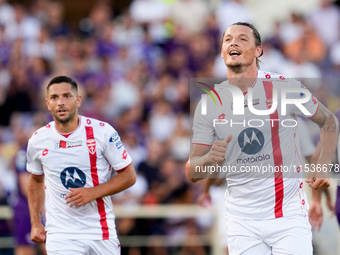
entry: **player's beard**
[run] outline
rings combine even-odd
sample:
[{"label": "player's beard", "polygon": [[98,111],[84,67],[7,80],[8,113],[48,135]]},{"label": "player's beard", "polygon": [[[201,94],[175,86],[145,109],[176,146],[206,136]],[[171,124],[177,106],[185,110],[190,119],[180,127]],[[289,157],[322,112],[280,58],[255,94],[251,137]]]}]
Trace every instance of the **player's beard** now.
[{"label": "player's beard", "polygon": [[226,64],[227,68],[234,73],[242,73],[246,70],[247,70],[248,67],[252,65],[252,63],[254,62],[250,61],[247,63],[243,63],[239,62]]},{"label": "player's beard", "polygon": [[251,62],[249,63],[244,64],[240,63],[226,64],[227,68],[231,70],[234,73],[241,73],[245,71],[252,63]]},{"label": "player's beard", "polygon": [[65,118],[59,118],[57,114],[54,115],[55,119],[59,122],[63,124],[65,124],[71,121],[74,117],[76,113],[74,110],[73,112],[69,112],[69,116]]}]

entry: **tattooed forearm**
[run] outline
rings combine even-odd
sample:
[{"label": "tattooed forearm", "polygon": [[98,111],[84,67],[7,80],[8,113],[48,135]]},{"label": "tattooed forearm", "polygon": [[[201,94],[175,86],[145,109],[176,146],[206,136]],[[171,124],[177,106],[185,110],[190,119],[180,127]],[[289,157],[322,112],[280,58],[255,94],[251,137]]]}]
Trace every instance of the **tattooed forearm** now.
[{"label": "tattooed forearm", "polygon": [[326,127],[325,131],[327,132],[334,133],[338,133],[337,129],[337,125],[335,123],[333,118],[333,123],[330,123],[329,126]]},{"label": "tattooed forearm", "polygon": [[339,130],[338,129],[338,122],[336,118],[332,112],[328,110],[325,106],[320,103],[319,109],[318,110],[314,117],[311,118],[314,122],[318,124],[321,130],[321,131],[329,133],[334,133],[338,134]]}]

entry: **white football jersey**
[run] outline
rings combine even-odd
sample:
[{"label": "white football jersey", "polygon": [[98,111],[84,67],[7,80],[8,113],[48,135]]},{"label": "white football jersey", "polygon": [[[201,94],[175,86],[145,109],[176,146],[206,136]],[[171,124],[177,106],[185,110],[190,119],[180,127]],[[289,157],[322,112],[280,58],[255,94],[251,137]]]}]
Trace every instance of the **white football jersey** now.
[{"label": "white football jersey", "polygon": [[61,134],[56,130],[54,121],[39,129],[33,134],[28,143],[27,160],[27,170],[31,173],[37,175],[45,174],[45,194],[46,224],[47,238],[70,239],[74,238],[95,240],[117,238],[112,202],[109,196],[99,198],[92,202],[78,208],[74,207],[69,207],[66,203],[65,196],[70,193],[69,188],[92,187],[107,182],[113,175],[113,171],[118,171],[124,169],[132,163],[132,159],[126,151],[116,130],[107,123],[90,118],[79,116],[80,122],[78,128],[67,137]]},{"label": "white football jersey", "polygon": [[[287,104],[285,116],[281,104],[281,95],[277,97],[277,108],[273,113],[264,115],[256,115],[249,110],[250,101],[255,110],[267,110],[271,108],[276,100],[273,99],[275,90],[279,93],[284,87],[290,90],[293,88],[298,89],[305,88],[301,83],[293,79],[288,79],[281,75],[259,71],[257,80],[252,87],[252,99],[248,98],[250,93],[244,91],[244,115],[233,115],[233,98],[229,88],[236,88],[226,81],[215,86],[215,95],[216,101],[209,97],[206,98],[206,108],[201,100],[198,104],[195,112],[192,143],[211,146],[215,140],[225,140],[231,133],[232,139],[227,148],[225,159],[222,163],[221,168],[215,171],[225,172],[228,186],[226,201],[227,216],[245,219],[270,219],[299,213],[306,214],[308,209],[308,205],[305,193],[302,187],[302,161],[299,142],[297,135],[297,128],[296,115],[303,115],[303,108],[291,103]],[[303,107],[308,110],[311,117],[316,113],[319,103],[312,95],[307,103],[303,103]],[[305,98],[305,93],[287,93],[287,98],[301,99]],[[207,169],[201,168],[196,171],[207,171]],[[221,99],[217,99],[217,93]]]}]

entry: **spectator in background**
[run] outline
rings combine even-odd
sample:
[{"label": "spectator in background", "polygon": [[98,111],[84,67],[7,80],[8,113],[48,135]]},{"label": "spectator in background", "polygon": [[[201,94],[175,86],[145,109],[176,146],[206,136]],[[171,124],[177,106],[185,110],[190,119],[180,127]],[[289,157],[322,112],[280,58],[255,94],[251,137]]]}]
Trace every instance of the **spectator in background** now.
[{"label": "spectator in background", "polygon": [[110,6],[109,1],[105,0],[98,0],[100,1],[96,1],[92,8],[91,8],[87,22],[88,22],[89,29],[88,27],[88,33],[97,37],[100,36],[102,27],[103,27],[108,23],[109,23],[111,19],[113,14]]},{"label": "spectator in background", "polygon": [[39,91],[43,83],[47,78],[50,73],[50,68],[49,61],[41,57],[35,57],[31,59],[31,64],[27,69],[27,74],[29,82],[34,87],[36,91]]},{"label": "spectator in background", "polygon": [[47,24],[49,32],[53,38],[61,36],[68,36],[70,32],[70,30],[69,26],[65,23],[64,18],[64,13],[65,11],[62,2],[58,1],[48,1],[47,8],[46,13],[47,11]]},{"label": "spectator in background", "polygon": [[9,4],[7,0],[0,0],[0,24],[6,26],[14,22],[15,17],[13,5]]},{"label": "spectator in background", "polygon": [[48,22],[48,11],[51,5],[51,1],[53,0],[37,0],[30,3],[30,7],[29,8],[32,15],[33,16],[37,18],[41,23],[42,24],[47,24]]},{"label": "spectator in background", "polygon": [[[147,156],[145,160],[140,163],[138,167],[138,171],[139,173],[144,175],[148,183],[149,190],[153,190],[159,182],[160,180],[160,171],[159,169],[162,161],[167,151],[164,145],[160,142],[154,139],[149,139],[146,144],[147,148]],[[152,192],[145,198],[149,200],[149,202],[145,200],[145,203],[153,203],[155,202],[151,202],[156,200],[155,196]]]},{"label": "spectator in background", "polygon": [[25,54],[30,57],[40,57],[45,59],[51,61],[54,59],[55,55],[55,44],[49,34],[49,31],[46,26],[41,26],[40,29],[39,34],[36,40],[30,40],[25,46]]},{"label": "spectator in background", "polygon": [[[8,174],[8,163],[9,157],[7,157],[8,152],[8,148],[7,144],[2,141],[4,140],[0,138],[0,173],[1,177],[0,182],[0,205],[3,206],[9,206],[9,199],[10,189],[8,189],[9,181],[10,180]],[[3,218],[1,219],[0,220],[0,238],[8,238],[12,236],[12,229],[11,227],[12,223],[12,219]],[[12,255],[13,251],[12,247],[8,246],[6,247],[1,247],[0,250],[0,254],[3,255]],[[0,137],[3,135],[1,131],[0,136]]]},{"label": "spectator in background", "polygon": [[165,142],[169,140],[171,136],[175,129],[176,121],[176,117],[173,111],[172,110],[171,106],[167,101],[163,100],[157,102],[153,109],[151,113],[149,122],[150,124],[150,133],[152,137],[161,142]]},{"label": "spectator in background", "polygon": [[4,102],[0,107],[0,125],[8,126],[11,116],[15,112],[29,112],[34,110],[33,97],[34,87],[29,81],[26,71],[26,66],[21,61],[17,63],[13,64],[11,71],[11,79],[6,96],[6,100]]},{"label": "spectator in background", "polygon": [[38,38],[41,24],[40,24],[39,20],[32,16],[30,16],[24,6],[19,4],[15,4],[17,5],[14,5],[14,21],[10,23],[7,23],[6,27],[6,31],[8,38],[12,41],[18,39],[23,39],[26,41],[32,40],[36,40]]},{"label": "spectator in background", "polygon": [[[340,41],[338,41],[330,48],[329,53],[330,61],[331,67],[323,70],[323,74],[326,79],[325,80],[327,83],[328,88],[330,93],[333,93],[333,95],[340,95],[340,88],[339,84],[340,72]],[[339,107],[338,105],[336,108]]]},{"label": "spectator in background", "polygon": [[[15,255],[32,255],[36,254],[36,245],[30,239],[30,234],[31,228],[28,204],[27,199],[28,184],[29,174],[26,170],[26,154],[27,142],[32,133],[26,128],[25,130],[23,123],[18,123],[19,125],[15,126],[13,132],[17,143],[18,149],[13,160],[14,167],[17,177],[17,188],[16,197],[13,203],[14,216],[13,233],[15,241]],[[46,255],[45,249],[42,243],[39,247],[42,253]]]},{"label": "spectator in background", "polygon": [[209,16],[209,8],[207,2],[203,0],[178,0],[170,7],[169,18],[173,21],[175,26],[179,26],[183,28],[188,34],[194,34],[201,33],[205,27]]},{"label": "spectator in background", "polygon": [[221,35],[224,32],[225,28],[236,22],[242,21],[245,22],[251,22],[252,19],[249,11],[247,7],[244,5],[243,0],[223,0],[216,6],[215,11],[215,13],[220,30]]},{"label": "spectator in background", "polygon": [[169,10],[167,6],[164,2],[160,1],[150,0],[134,0],[130,7],[130,14],[132,19],[138,24],[148,24],[150,27],[150,31],[152,39],[157,42],[162,42],[166,37],[167,32],[165,27],[164,22],[168,19],[169,15]]},{"label": "spectator in background", "polygon": [[311,25],[315,30],[318,35],[322,40],[324,44],[328,48],[332,46],[336,41],[340,39],[339,35],[340,31],[340,11],[338,6],[334,5],[333,0],[319,0],[320,5],[315,11],[311,13],[309,17],[309,21]]},{"label": "spectator in background", "polygon": [[10,59],[11,45],[11,43],[8,38],[6,31],[6,26],[0,24],[0,64],[4,66],[7,65]]},{"label": "spectator in background", "polygon": [[281,69],[284,64],[285,66],[285,64],[287,60],[280,50],[279,50],[275,47],[275,43],[274,41],[270,39],[264,42],[263,43],[263,51],[267,54],[264,54],[261,58],[261,66],[267,70],[269,70],[276,73],[281,73]]},{"label": "spectator in background", "polygon": [[283,51],[287,58],[294,59],[296,55],[302,55],[306,61],[310,61],[316,63],[322,63],[326,56],[326,49],[322,41],[319,37],[315,31],[313,27],[311,27],[303,17],[292,14],[292,16],[296,16],[296,20],[299,32],[296,38],[291,41],[286,43],[283,47]]}]

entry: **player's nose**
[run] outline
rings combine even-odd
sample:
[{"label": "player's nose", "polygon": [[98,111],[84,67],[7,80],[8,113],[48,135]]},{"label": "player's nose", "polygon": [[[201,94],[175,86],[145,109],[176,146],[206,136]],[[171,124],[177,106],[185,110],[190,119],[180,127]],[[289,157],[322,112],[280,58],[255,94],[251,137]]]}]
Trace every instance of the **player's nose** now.
[{"label": "player's nose", "polygon": [[57,102],[58,106],[63,106],[65,103],[63,98],[61,97],[57,99],[59,100]]}]

